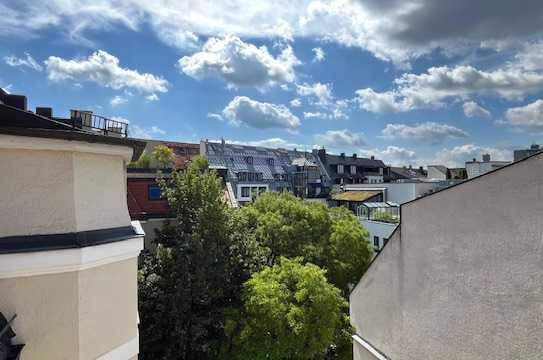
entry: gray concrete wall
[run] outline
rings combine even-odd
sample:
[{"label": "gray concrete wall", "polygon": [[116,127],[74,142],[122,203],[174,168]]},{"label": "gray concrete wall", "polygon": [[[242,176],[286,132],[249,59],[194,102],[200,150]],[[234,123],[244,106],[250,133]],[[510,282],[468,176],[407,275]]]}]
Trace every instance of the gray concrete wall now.
[{"label": "gray concrete wall", "polygon": [[543,156],[536,156],[519,163],[403,206],[400,232],[395,234],[351,294],[351,316],[357,332],[392,359],[460,359],[481,360],[542,359],[543,350],[543,223]]}]

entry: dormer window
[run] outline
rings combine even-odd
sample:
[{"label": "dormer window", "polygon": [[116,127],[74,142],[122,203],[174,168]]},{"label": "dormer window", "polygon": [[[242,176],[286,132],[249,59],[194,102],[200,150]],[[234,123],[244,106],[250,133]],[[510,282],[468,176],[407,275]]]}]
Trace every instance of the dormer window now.
[{"label": "dormer window", "polygon": [[356,174],[356,167],[355,165],[351,165],[350,168],[350,172],[352,175]]},{"label": "dormer window", "polygon": [[274,166],[274,158],[268,158],[267,161],[268,165],[273,166]]},{"label": "dormer window", "polygon": [[342,164],[338,164],[337,167],[337,173],[339,174],[343,174],[344,172],[344,165]]},{"label": "dormer window", "polygon": [[253,157],[251,156],[246,156],[245,159],[246,164],[251,165],[253,164]]}]

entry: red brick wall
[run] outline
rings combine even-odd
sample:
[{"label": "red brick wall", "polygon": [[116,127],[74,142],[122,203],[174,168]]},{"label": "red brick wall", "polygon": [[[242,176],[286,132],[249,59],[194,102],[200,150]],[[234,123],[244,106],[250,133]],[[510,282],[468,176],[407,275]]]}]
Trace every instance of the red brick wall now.
[{"label": "red brick wall", "polygon": [[127,200],[129,212],[131,218],[137,220],[145,219],[151,217],[168,217],[171,213],[171,211],[166,200],[149,200],[148,193],[148,186],[156,183],[153,179],[128,178],[127,183]]}]

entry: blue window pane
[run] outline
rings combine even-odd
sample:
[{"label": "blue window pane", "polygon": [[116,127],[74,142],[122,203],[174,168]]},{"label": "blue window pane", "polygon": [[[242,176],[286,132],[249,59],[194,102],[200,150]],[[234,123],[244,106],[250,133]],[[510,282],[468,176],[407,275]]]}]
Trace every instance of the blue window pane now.
[{"label": "blue window pane", "polygon": [[148,189],[149,200],[160,200],[161,198],[161,194],[160,187],[156,185],[150,185]]}]

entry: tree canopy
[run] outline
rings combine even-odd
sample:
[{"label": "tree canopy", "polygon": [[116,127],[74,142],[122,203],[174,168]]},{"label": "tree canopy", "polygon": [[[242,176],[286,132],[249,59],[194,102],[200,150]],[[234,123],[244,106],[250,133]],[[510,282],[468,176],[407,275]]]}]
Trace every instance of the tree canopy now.
[{"label": "tree canopy", "polygon": [[229,331],[239,326],[235,341],[235,349],[234,358],[239,359],[271,360],[294,359],[316,359],[325,355],[344,323],[342,317],[347,305],[337,288],[327,282],[325,271],[312,264],[303,265],[299,259],[290,260],[282,256],[274,266],[265,268],[251,277],[244,285],[244,307],[237,321],[228,324]]},{"label": "tree canopy", "polygon": [[254,233],[258,244],[263,247],[267,265],[273,265],[279,257],[301,257],[307,262],[311,262],[328,270],[328,279],[346,294],[348,290],[348,285],[357,282],[367,267],[373,255],[373,250],[368,240],[369,234],[360,224],[357,218],[348,210],[344,208],[328,208],[325,204],[305,202],[287,193],[270,193],[262,194],[254,203],[241,209],[242,216],[247,218],[246,222]]},{"label": "tree canopy", "polygon": [[139,274],[141,333],[141,359],[331,359],[346,359],[351,357],[350,327],[345,299],[350,285],[358,281],[373,255],[367,231],[363,229],[354,215],[344,208],[330,209],[322,204],[305,202],[288,194],[269,193],[259,196],[255,202],[241,209],[230,209],[226,204],[222,182],[215,172],[210,170],[205,157],[196,157],[184,173],[175,171],[168,177],[159,181],[163,194],[176,216],[176,221],[163,227],[159,233],[156,253],[146,256]]},{"label": "tree canopy", "polygon": [[142,344],[141,359],[205,359],[218,357],[225,336],[223,328],[226,310],[240,306],[240,295],[242,283],[249,278],[252,261],[251,249],[257,249],[246,244],[251,240],[234,234],[233,218],[223,199],[222,185],[217,175],[208,170],[206,158],[197,158],[188,168],[186,173],[174,172],[170,178],[161,180],[162,191],[176,215],[177,220],[174,224],[163,227],[156,253],[147,258],[140,272],[140,310],[142,329]]}]

